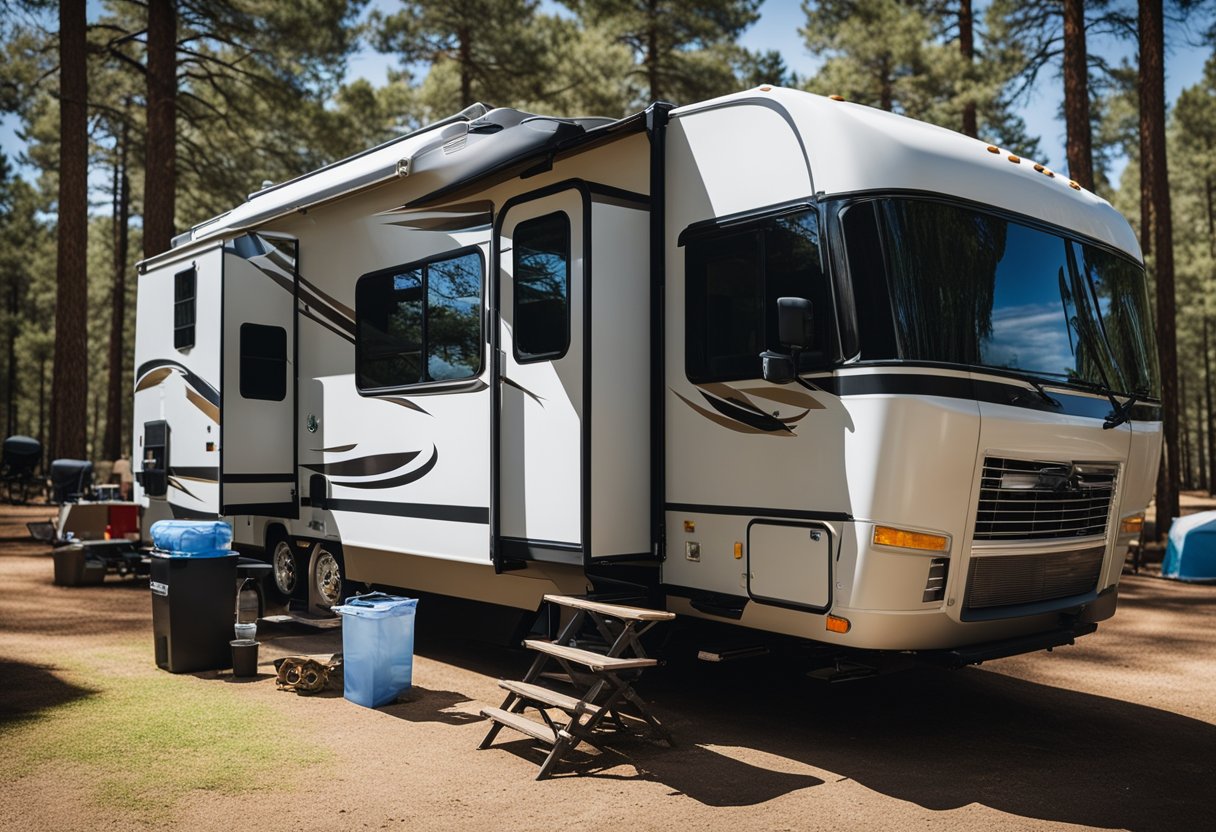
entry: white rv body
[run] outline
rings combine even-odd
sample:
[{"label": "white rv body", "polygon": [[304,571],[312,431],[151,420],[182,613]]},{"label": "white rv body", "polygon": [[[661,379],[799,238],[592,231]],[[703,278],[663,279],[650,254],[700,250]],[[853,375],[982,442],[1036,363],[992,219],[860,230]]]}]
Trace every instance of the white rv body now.
[{"label": "white rv body", "polygon": [[[763,88],[671,110],[659,105],[621,122],[549,120],[508,111],[471,112],[270,190],[180,237],[171,251],[141,264],[135,405],[138,494],[148,516],[227,517],[240,545],[291,553],[315,603],[327,566],[340,561],[348,580],[429,591],[535,611],[545,592],[581,592],[616,563],[629,564],[674,612],[850,647],[933,651],[1061,632],[1111,615],[1127,539],[1151,496],[1161,442],[1159,404],[1144,390],[1132,418],[1104,428],[1130,389],[1114,401],[1080,376],[1052,381],[999,366],[865,356],[865,319],[862,228],[891,240],[905,201],[970,211],[1003,234],[1050,233],[1073,258],[1097,248],[1134,265],[1143,260],[1128,224],[1104,200],[963,136],[888,114],[791,90]],[[760,287],[758,334],[737,329],[746,268],[758,268],[767,287],[785,245],[820,258],[811,276],[817,350],[796,384],[764,380],[757,355],[772,344],[773,299]],[[175,280],[189,270],[196,282],[192,345],[174,348]],[[1023,525],[1014,503],[1040,491],[1059,526]],[[876,543],[878,528],[925,535],[933,549]],[[736,357],[715,352],[718,338],[742,344]],[[883,322],[906,338],[909,324]]]}]

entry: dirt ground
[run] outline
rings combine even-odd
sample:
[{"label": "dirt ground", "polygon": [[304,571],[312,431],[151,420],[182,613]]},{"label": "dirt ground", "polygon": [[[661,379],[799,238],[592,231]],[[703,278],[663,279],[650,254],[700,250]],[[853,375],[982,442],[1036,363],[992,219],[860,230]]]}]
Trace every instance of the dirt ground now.
[{"label": "dirt ground", "polygon": [[[1075,646],[958,671],[917,670],[834,686],[808,678],[769,658],[717,665],[674,661],[643,679],[640,690],[677,738],[677,748],[631,740],[581,755],[548,782],[533,781],[540,753],[530,741],[505,731],[490,750],[475,750],[486,729],[477,710],[502,702],[496,678],[519,678],[530,661],[524,651],[440,638],[430,626],[418,634],[412,692],[397,704],[369,711],[332,694],[308,698],[275,691],[269,662],[278,655],[328,653],[340,649],[340,633],[289,625],[260,627],[262,676],[241,684],[226,671],[172,676],[154,667],[148,584],[109,577],[102,587],[53,587],[49,549],[26,538],[23,522],[46,517],[47,509],[0,509],[0,760],[20,759],[0,782],[0,830],[299,830],[392,829],[615,830],[1014,829],[1115,828],[1147,832],[1210,828],[1216,804],[1216,586],[1184,585],[1145,575],[1124,577],[1119,612]],[[139,728],[126,722],[98,723],[87,703],[109,698],[121,708],[123,686],[151,685],[186,722],[210,699],[236,702],[270,756],[254,753],[248,788],[190,773],[184,761],[224,750],[179,737],[169,760],[127,750]],[[163,798],[115,799],[113,783],[123,780],[186,783]],[[31,737],[47,726],[60,734],[40,746]]]}]

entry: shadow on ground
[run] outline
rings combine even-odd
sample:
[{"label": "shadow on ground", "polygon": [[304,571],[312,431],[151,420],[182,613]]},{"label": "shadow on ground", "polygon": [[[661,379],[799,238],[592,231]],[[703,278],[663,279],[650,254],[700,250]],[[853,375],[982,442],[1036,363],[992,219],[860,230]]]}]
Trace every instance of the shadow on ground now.
[{"label": "shadow on ground", "polygon": [[0,679],[4,679],[0,701],[0,726],[17,723],[36,718],[42,713],[71,702],[93,696],[95,691],[67,682],[55,675],[55,667],[0,659]]}]

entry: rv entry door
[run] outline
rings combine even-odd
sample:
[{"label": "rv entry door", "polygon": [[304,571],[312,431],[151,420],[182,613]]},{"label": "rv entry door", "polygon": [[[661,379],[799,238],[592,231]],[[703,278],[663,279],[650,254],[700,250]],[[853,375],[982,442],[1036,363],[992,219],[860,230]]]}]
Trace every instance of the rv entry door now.
[{"label": "rv entry door", "polygon": [[224,249],[221,458],[221,496],[224,516],[251,515],[295,518],[298,514],[296,451],[296,241],[249,234],[229,242]]},{"label": "rv entry door", "polygon": [[584,415],[585,410],[584,279],[584,221],[586,209],[583,192],[572,188],[528,195],[506,203],[495,240],[497,260],[497,350],[496,479],[494,491],[494,554],[497,568],[522,559],[582,563],[585,538]]}]

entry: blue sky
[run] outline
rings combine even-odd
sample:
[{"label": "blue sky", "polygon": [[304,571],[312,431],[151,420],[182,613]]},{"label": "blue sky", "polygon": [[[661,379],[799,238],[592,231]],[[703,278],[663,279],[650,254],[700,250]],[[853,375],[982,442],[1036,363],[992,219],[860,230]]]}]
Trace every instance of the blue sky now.
[{"label": "blue sky", "polygon": [[[799,0],[765,0],[760,9],[761,19],[742,36],[741,44],[755,50],[775,49],[782,53],[788,66],[801,77],[811,74],[817,69],[817,60],[807,53],[798,29],[805,23]],[[1048,71],[1041,76],[1039,86],[1019,108],[1031,134],[1040,136],[1041,158],[1037,160],[1058,170],[1066,169],[1064,149],[1064,128],[1059,116],[1062,88],[1060,79]],[[1198,82],[1202,76],[1204,62],[1211,51],[1187,42],[1198,42],[1197,35],[1174,28],[1166,32],[1171,45],[1166,65],[1167,97],[1173,102],[1181,90]],[[395,62],[392,57],[366,50],[351,58],[348,78],[365,77],[376,85],[384,84],[387,71]],[[1132,47],[1109,38],[1091,36],[1089,46],[1090,52],[1104,55],[1115,63],[1120,56],[1134,57]],[[14,116],[0,117],[0,144],[11,160],[23,147],[16,133],[19,125]],[[396,0],[372,0],[371,7],[391,11],[401,7]],[[564,8],[554,0],[542,0],[542,9],[564,13]],[[89,3],[90,16],[96,15],[98,4],[94,1]],[[980,13],[986,2],[977,2],[977,17]],[[1113,173],[1116,183],[1121,163]]]}]

